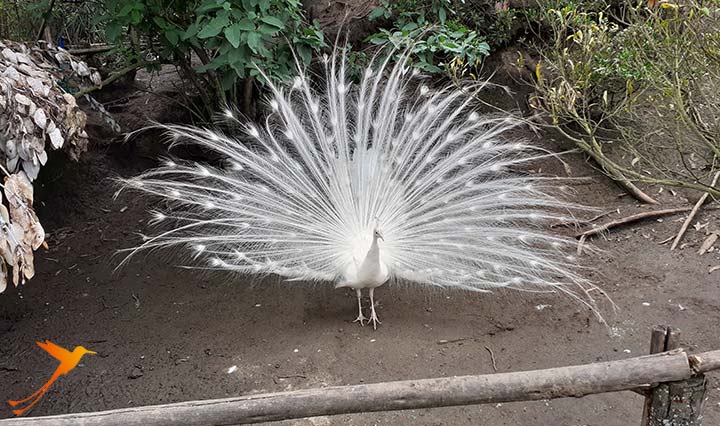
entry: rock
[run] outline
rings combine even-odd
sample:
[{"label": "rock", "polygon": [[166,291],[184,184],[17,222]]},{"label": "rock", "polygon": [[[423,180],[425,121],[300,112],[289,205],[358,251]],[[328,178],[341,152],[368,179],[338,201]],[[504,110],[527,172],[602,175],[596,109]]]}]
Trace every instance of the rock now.
[{"label": "rock", "polygon": [[137,366],[135,366],[132,370],[128,376],[129,379],[136,379],[142,377],[144,374],[141,368]]}]

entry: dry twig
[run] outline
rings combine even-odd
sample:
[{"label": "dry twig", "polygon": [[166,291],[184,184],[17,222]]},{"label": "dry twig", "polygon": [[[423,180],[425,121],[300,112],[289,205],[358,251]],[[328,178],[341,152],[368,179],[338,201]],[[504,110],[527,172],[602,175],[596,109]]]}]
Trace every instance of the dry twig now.
[{"label": "dry twig", "polygon": [[440,345],[444,344],[455,343],[465,341],[469,339],[467,338],[457,338],[459,339],[445,340],[446,339],[440,340],[436,343]]},{"label": "dry twig", "polygon": [[[681,207],[679,208],[674,208],[650,211],[639,213],[629,216],[611,221],[600,226],[584,231],[580,232],[575,235],[576,238],[586,238],[603,232],[609,229],[622,225],[631,223],[650,218],[655,218],[685,212],[692,209],[689,207]],[[720,206],[715,206],[710,209],[714,210],[720,208]]]},{"label": "dry twig", "polygon": [[710,234],[704,241],[701,246],[697,253],[699,255],[704,255],[714,244],[717,240],[720,235],[720,232],[716,231],[714,231],[710,233]]},{"label": "dry twig", "polygon": [[491,357],[492,366],[494,371],[496,372],[498,371],[497,369],[495,357],[493,352],[488,346],[484,346],[485,348],[489,353]]},{"label": "dry twig", "polygon": [[[710,193],[705,192],[697,202],[683,224],[680,229],[671,247],[671,251],[675,249],[681,240],[690,224],[699,210],[701,206],[705,203]],[[715,186],[720,176],[720,170],[715,175],[710,186],[713,187]]]}]

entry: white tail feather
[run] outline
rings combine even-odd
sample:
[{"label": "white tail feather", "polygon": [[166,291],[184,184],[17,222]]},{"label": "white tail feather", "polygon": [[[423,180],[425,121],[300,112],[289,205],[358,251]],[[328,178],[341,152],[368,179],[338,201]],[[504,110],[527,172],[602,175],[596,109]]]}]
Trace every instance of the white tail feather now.
[{"label": "white tail feather", "polygon": [[[357,89],[345,77],[344,57],[333,55],[326,63],[326,86],[316,91],[301,69],[290,90],[272,86],[271,113],[262,129],[248,123],[232,136],[219,130],[177,125],[162,126],[176,143],[190,142],[218,153],[227,160],[227,168],[175,161],[125,181],[125,185],[170,200],[171,212],[156,214],[155,220],[173,223],[170,229],[146,240],[137,250],[185,244],[209,262],[209,267],[255,274],[277,274],[291,280],[341,281],[343,272],[364,258],[373,240],[373,229],[378,221],[385,237],[379,255],[393,280],[480,291],[501,287],[540,291],[560,291],[594,308],[590,290],[596,289],[577,272],[575,261],[565,256],[575,243],[545,231],[549,222],[567,219],[568,212],[577,207],[548,195],[557,180],[513,174],[511,168],[547,156],[546,152],[502,137],[518,124],[505,117],[483,116],[471,109],[473,93],[449,88],[432,92],[426,87],[410,91],[418,77],[408,71],[402,60],[391,69],[368,67]],[[231,110],[224,117],[239,124]]]}]

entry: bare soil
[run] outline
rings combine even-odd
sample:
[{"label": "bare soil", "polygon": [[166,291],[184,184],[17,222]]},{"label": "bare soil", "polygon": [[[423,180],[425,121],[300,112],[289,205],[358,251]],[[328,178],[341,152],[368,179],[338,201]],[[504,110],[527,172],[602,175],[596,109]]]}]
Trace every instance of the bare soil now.
[{"label": "bare soil", "polygon": [[[587,274],[617,303],[617,314],[607,306],[603,313],[610,326],[600,325],[588,311],[561,296],[514,293],[481,294],[385,286],[378,290],[380,325],[377,331],[351,323],[357,312],[353,293],[329,285],[283,284],[271,279],[251,282],[241,277],[182,269],[180,258],[171,253],[140,256],[116,271],[122,257],[116,250],[137,245],[141,232],[148,232],[150,200],[126,193],[115,199],[113,177],[133,175],[153,165],[163,148],[152,134],[131,145],[98,140],[78,164],[54,157],[36,185],[38,213],[48,232],[50,249],[36,253],[37,274],[27,285],[0,294],[0,400],[24,397],[44,383],[57,364],[33,342],[48,339],[68,349],[81,344],[99,353],[83,359],[81,366],[57,382],[30,414],[35,416],[109,409],[325,386],[494,372],[489,349],[494,355],[498,372],[519,371],[625,358],[647,353],[651,326],[668,323],[682,329],[682,344],[694,351],[720,349],[720,271],[708,273],[709,268],[720,264],[719,250],[699,257],[695,252],[705,237],[705,230],[720,227],[718,211],[702,213],[697,220],[707,228],[689,230],[682,250],[671,251],[659,242],[676,233],[684,217],[674,216],[617,229],[594,241],[599,251],[580,258],[590,269]],[[643,399],[630,391],[573,399],[323,417],[277,423],[287,425],[582,425],[619,426],[639,424]],[[571,175],[590,177],[574,186],[573,200],[616,212],[598,222],[648,209],[633,202],[576,153],[565,156]],[[145,94],[130,99],[127,106],[117,111],[120,123],[132,127],[160,109],[158,98]],[[717,376],[712,376],[704,424],[720,425],[720,390]],[[697,195],[647,189],[667,206],[683,206],[695,201]],[[547,135],[540,139],[528,131],[527,138],[557,151],[570,146]],[[565,174],[566,169],[556,163],[542,164],[544,174]],[[0,418],[13,416],[7,404]]]}]

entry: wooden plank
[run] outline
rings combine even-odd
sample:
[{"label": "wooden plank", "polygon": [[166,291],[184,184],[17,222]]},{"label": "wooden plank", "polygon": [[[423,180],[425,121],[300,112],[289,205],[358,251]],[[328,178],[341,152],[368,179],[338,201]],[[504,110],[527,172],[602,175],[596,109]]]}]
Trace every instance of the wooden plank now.
[{"label": "wooden plank", "polygon": [[664,353],[621,360],[531,371],[391,382],[373,384],[333,387],[201,401],[193,401],[162,405],[119,409],[101,412],[0,420],[0,426],[19,425],[78,425],[133,426],[246,424],[325,415],[398,410],[573,397],[580,397],[591,394],[628,390],[662,382],[686,380],[692,375],[686,352],[678,350]]}]

